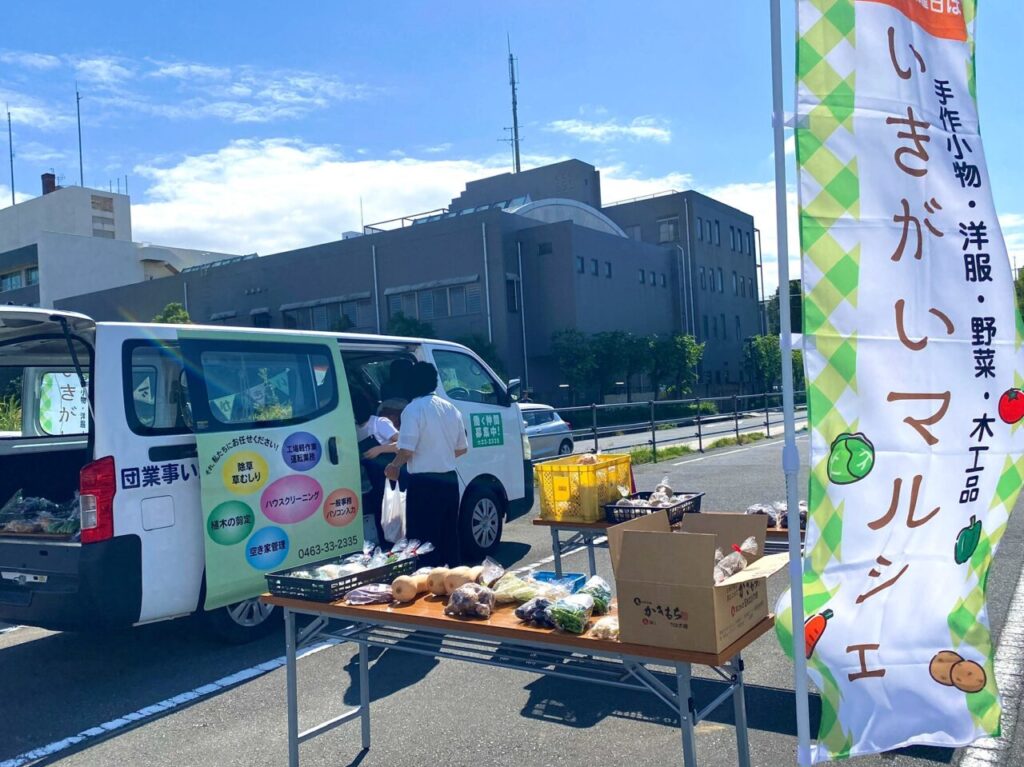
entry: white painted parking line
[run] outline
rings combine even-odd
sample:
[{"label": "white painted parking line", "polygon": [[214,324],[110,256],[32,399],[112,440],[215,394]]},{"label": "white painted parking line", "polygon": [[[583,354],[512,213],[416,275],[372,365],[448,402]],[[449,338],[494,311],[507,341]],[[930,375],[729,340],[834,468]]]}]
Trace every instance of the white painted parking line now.
[{"label": "white painted parking line", "polygon": [[[518,568],[512,572],[518,574],[535,570],[554,561],[554,554],[531,564]],[[586,550],[587,546],[580,546],[564,552],[560,556],[566,557]],[[607,541],[606,535],[593,538],[593,545],[597,546]]]},{"label": "white painted parking line", "polygon": [[0,635],[13,632],[25,627],[18,625],[13,626],[9,626],[0,628]]},{"label": "white painted parking line", "polygon": [[[286,665],[286,656],[280,656],[274,659],[240,671],[210,683],[153,704],[83,731],[77,734],[24,753],[0,763],[0,767],[20,767],[51,756],[68,749],[109,734],[148,717],[169,712],[185,704],[196,702],[216,693],[261,676]],[[336,640],[329,640],[311,646],[300,652],[298,658],[307,657],[340,643]]]},{"label": "white painted parking line", "polygon": [[1021,666],[1024,661],[1024,572],[1018,581],[999,640],[994,662],[996,680],[1002,697],[1001,737],[981,739],[965,749],[958,767],[988,767],[1002,763],[1003,758],[1012,744],[1022,686]]},{"label": "white painted parking line", "polygon": [[[672,466],[680,466],[691,463],[713,458],[721,457],[763,447],[782,444],[784,440],[780,438],[774,440],[761,442],[725,452],[716,452],[695,458],[673,463]],[[796,440],[806,438],[806,435],[798,435]]]}]

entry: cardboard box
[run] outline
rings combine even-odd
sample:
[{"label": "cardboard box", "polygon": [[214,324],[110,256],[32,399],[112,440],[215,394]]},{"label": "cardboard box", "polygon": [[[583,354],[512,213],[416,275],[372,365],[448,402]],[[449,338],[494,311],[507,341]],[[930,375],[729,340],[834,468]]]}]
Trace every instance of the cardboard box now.
[{"label": "cardboard box", "polygon": [[[615,576],[621,641],[631,643],[699,652],[718,653],[736,641],[768,615],[767,577],[787,565],[788,553],[763,556],[767,519],[764,515],[706,513],[685,515],[678,532],[673,532],[666,512],[660,512],[611,527],[608,532],[610,552]],[[748,561],[748,567],[718,585],[713,584],[714,554],[717,546],[727,553],[749,536],[757,539],[759,555]]]}]

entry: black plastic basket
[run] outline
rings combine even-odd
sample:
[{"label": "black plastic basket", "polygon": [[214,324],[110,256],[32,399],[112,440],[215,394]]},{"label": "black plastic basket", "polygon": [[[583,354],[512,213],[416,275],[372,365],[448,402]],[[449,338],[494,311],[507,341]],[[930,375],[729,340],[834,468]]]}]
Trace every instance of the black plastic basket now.
[{"label": "black plastic basket", "polygon": [[391,582],[398,576],[413,573],[417,568],[418,557],[413,557],[331,580],[325,580],[296,577],[290,574],[298,570],[311,570],[326,564],[342,564],[342,558],[333,558],[292,568],[265,575],[270,593],[276,596],[322,602],[333,602],[342,598],[350,591],[360,586],[371,583]]},{"label": "black plastic basket", "polygon": [[[701,507],[702,499],[705,493],[701,492],[685,492],[675,493],[684,498],[679,503],[668,507],[642,506],[618,506],[614,503],[605,504],[604,508],[607,521],[613,523],[619,523],[645,516],[658,511],[667,511],[670,522],[674,524],[680,522],[686,513],[698,513]],[[653,493],[644,491],[627,496],[631,499],[648,500]]]}]

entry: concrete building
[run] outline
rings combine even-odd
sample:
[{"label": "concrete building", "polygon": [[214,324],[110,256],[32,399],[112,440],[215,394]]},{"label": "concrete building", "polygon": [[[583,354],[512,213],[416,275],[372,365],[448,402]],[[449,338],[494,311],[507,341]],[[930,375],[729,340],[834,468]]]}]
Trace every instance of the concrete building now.
[{"label": "concrete building", "polygon": [[52,307],[56,301],[76,295],[168,276],[192,265],[224,258],[225,254],[133,242],[129,196],[82,187],[57,187],[52,172],[42,175],[42,195],[0,210],[0,303]]},{"label": "concrete building", "polygon": [[[521,377],[540,399],[562,401],[561,376],[550,351],[552,332],[571,327],[587,333],[620,330],[642,335],[691,332],[708,342],[702,393],[740,386],[741,339],[758,332],[752,257],[740,251],[754,223],[748,215],[691,192],[600,208],[600,174],[592,165],[572,160],[541,168],[474,181],[447,208],[366,227],[363,234],[269,256],[237,258],[187,268],[172,276],[62,299],[57,305],[108,320],[150,317],[172,300],[184,303],[196,323],[384,333],[397,313],[430,323],[439,337],[457,339],[476,336],[493,342],[509,377]],[[714,243],[686,237],[681,222],[697,217],[733,227],[735,252]],[[699,288],[702,269],[705,283],[715,278],[715,289]],[[665,220],[677,217],[674,234]]]}]

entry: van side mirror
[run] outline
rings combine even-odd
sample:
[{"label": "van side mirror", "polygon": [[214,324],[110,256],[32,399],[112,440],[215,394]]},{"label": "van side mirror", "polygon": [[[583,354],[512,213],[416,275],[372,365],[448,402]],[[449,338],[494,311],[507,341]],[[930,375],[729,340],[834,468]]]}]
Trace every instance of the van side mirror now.
[{"label": "van side mirror", "polygon": [[522,386],[521,379],[513,378],[508,381],[507,392],[509,399],[513,402],[519,402],[522,392]]}]

